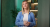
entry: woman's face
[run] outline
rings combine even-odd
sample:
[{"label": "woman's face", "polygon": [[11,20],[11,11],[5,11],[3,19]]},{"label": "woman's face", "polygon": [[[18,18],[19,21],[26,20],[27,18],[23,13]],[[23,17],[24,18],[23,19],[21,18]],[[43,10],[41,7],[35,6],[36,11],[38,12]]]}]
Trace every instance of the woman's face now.
[{"label": "woman's face", "polygon": [[27,2],[23,2],[23,5],[22,5],[24,9],[27,9],[28,7],[28,3]]}]

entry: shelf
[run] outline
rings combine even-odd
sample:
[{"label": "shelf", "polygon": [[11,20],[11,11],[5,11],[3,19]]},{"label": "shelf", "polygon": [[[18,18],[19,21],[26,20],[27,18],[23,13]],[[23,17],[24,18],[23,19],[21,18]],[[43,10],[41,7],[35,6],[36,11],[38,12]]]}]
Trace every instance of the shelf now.
[{"label": "shelf", "polygon": [[28,2],[31,2],[31,0],[28,0]]},{"label": "shelf", "polygon": [[37,4],[39,3],[35,3],[33,4]]},{"label": "shelf", "polygon": [[39,4],[37,3],[31,3],[34,4]]},{"label": "shelf", "polygon": [[38,10],[37,10],[31,10],[29,11],[38,12]]}]

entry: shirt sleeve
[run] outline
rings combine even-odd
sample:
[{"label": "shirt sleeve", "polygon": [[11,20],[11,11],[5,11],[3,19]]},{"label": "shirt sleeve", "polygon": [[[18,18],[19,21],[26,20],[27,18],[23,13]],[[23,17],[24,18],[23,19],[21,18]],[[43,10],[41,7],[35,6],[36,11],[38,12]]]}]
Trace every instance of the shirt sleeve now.
[{"label": "shirt sleeve", "polygon": [[20,11],[17,16],[15,21],[15,25],[19,26],[20,25],[24,25],[23,22],[20,22],[20,16],[21,18],[20,13],[21,15]]},{"label": "shirt sleeve", "polygon": [[32,22],[30,22],[30,26],[35,26],[36,25],[35,18],[34,14],[32,12],[31,14]]}]

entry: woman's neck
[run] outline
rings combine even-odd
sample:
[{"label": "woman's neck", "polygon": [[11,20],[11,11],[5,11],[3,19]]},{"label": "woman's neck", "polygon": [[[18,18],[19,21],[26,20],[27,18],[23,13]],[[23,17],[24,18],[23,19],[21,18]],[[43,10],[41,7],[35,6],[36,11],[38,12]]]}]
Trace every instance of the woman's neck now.
[{"label": "woman's neck", "polygon": [[26,9],[23,11],[26,13],[28,13],[28,10]]}]

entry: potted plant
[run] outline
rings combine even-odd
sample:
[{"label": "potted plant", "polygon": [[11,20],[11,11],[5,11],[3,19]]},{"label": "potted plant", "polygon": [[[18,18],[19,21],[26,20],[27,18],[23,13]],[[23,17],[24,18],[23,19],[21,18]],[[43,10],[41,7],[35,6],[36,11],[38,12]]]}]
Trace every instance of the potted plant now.
[{"label": "potted plant", "polygon": [[16,27],[15,24],[16,17],[18,13],[20,10],[16,10],[18,9],[14,10],[10,10],[12,14],[13,21],[14,27]]}]

